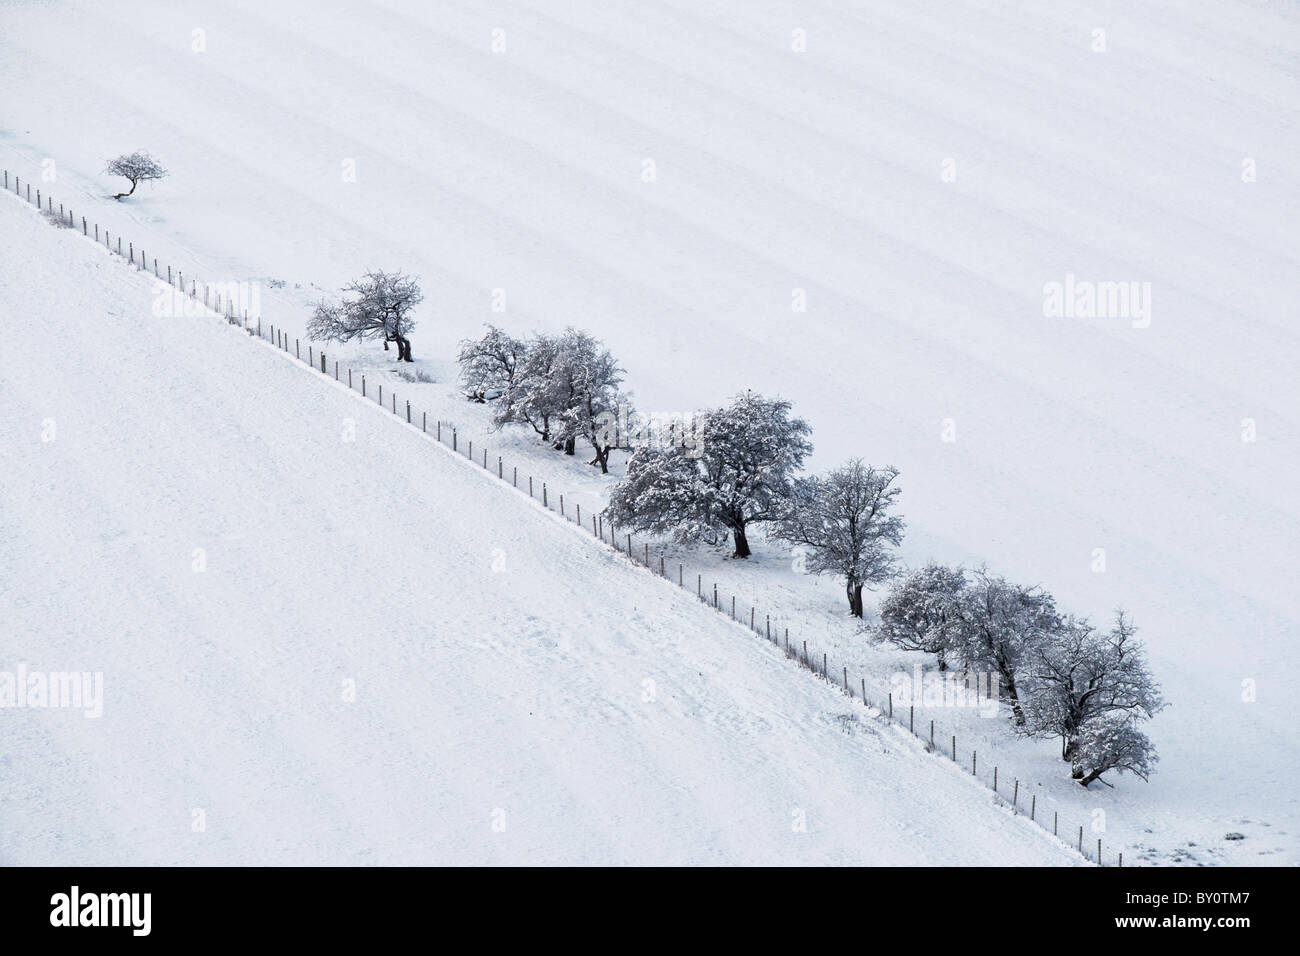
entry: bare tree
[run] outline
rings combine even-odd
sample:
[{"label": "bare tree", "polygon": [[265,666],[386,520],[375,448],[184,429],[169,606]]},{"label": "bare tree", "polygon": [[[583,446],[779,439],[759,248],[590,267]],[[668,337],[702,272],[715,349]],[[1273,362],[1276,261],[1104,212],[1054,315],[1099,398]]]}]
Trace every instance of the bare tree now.
[{"label": "bare tree", "polygon": [[390,341],[398,344],[398,361],[413,362],[408,335],[416,325],[409,314],[424,298],[415,279],[396,272],[371,271],[344,287],[342,302],[335,304],[320,302],[307,325],[308,336],[315,340],[346,342],[354,340],[382,339],[386,351]]},{"label": "bare tree", "polygon": [[163,179],[167,171],[145,151],[137,151],[130,154],[120,156],[109,161],[104,169],[107,174],[124,177],[132,184],[129,191],[115,194],[113,198],[119,200],[133,194],[138,184],[142,182]]},{"label": "bare tree", "polygon": [[[1150,718],[1164,706],[1159,690],[1146,665],[1143,647],[1134,637],[1136,630],[1121,611],[1109,633],[1098,633],[1087,620],[1064,618],[1046,641],[1035,648],[1026,660],[1025,686],[1026,734],[1061,738],[1063,759],[1071,763],[1072,776],[1086,786],[1107,769],[1135,769],[1133,756],[1151,745],[1136,729],[1136,721]],[[1117,754],[1123,762],[1112,762]]]},{"label": "bare tree", "polygon": [[877,470],[855,458],[826,475],[796,480],[780,519],[775,523],[774,538],[809,548],[807,569],[814,574],[834,574],[844,578],[851,615],[863,618],[863,587],[884,581],[896,575],[893,549],[902,541],[903,519],[890,513],[901,490],[894,483],[899,473],[893,466]]},{"label": "bare tree", "polygon": [[940,672],[948,669],[948,653],[961,654],[965,623],[961,607],[968,581],[962,569],[947,567],[933,562],[912,572],[890,589],[882,601],[879,610],[881,622],[873,636],[903,649],[936,654]]}]

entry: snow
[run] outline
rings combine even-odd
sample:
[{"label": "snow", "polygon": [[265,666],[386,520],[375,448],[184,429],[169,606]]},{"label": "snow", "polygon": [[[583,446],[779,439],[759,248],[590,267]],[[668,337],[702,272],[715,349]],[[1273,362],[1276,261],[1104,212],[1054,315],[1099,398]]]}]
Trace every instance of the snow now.
[{"label": "snow", "polygon": [[[609,484],[521,435],[488,435],[486,409],[458,400],[449,363],[456,342],[492,320],[514,334],[575,324],[601,336],[628,369],[627,380],[645,410],[692,411],[749,388],[786,397],[813,426],[818,470],[855,455],[900,468],[907,561],[964,561],[1049,588],[1063,608],[1103,621],[1121,604],[1138,624],[1171,707],[1149,726],[1162,760],[1149,785],[1119,777],[1115,791],[1064,782],[1052,745],[1012,742],[998,724],[948,710],[938,718],[1082,821],[1103,810],[1107,839],[1155,862],[1300,863],[1295,642],[1300,613],[1293,573],[1300,560],[1297,292],[1298,16],[1292,7],[1244,2],[1003,4],[973,0],[933,7],[655,1],[630,14],[597,2],[471,4],[178,2],[162,6],[127,0],[110,9],[84,2],[6,8],[0,39],[0,163],[179,270],[216,279],[287,279],[286,289],[263,288],[263,315],[299,335],[313,299],[374,266],[420,274],[428,297],[413,338],[416,359],[443,384],[409,387],[413,397],[593,509]],[[919,659],[868,647],[843,618],[839,583],[792,574],[790,555],[755,540],[756,558],[741,568],[708,551],[666,551],[876,681]],[[1043,285],[1067,279],[1152,283],[1152,321],[1044,317]],[[121,204],[105,198],[119,185],[99,173],[109,155],[148,148],[172,173]],[[353,521],[346,509],[332,522],[356,549],[401,548],[401,517]],[[293,407],[258,378],[237,377],[284,420]],[[374,349],[342,352],[359,367],[386,368]],[[161,430],[139,456],[161,455],[173,432]],[[791,312],[793,289],[806,290],[808,312]],[[793,29],[806,30],[807,52],[790,49]],[[1095,28],[1106,30],[1107,52],[1091,50]],[[1242,442],[1243,419],[1255,421],[1259,439]],[[44,160],[56,162],[57,181],[41,183]],[[491,311],[495,289],[506,291],[506,313]],[[300,494],[286,471],[279,496]]]},{"label": "snow", "polygon": [[215,316],[176,319],[150,315],[154,283],[87,241],[50,227],[13,197],[0,197],[0,225],[11,249],[0,304],[5,323],[36,319],[59,346],[58,361],[4,363],[0,374],[4,541],[0,545],[6,667],[103,673],[103,716],[38,707],[5,708],[0,861],[8,864],[451,863],[989,863],[1031,865],[1079,862],[1062,843],[994,804],[989,793],[825,685],[794,672],[774,650],[560,523],[555,516],[336,383],[310,372]]}]

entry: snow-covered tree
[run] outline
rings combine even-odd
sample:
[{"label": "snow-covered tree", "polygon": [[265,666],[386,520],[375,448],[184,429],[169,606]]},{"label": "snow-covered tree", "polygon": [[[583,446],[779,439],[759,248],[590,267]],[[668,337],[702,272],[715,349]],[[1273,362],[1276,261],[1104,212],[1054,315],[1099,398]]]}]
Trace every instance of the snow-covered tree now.
[{"label": "snow-covered tree", "polygon": [[791,417],[791,403],[746,392],[724,408],[706,413],[700,449],[638,449],[629,460],[626,478],[614,489],[606,514],[618,525],[653,534],[673,533],[681,542],[700,540],[715,544],[729,533],[734,541],[734,557],[748,557],[751,552],[745,531],[753,524],[779,518],[794,476],[811,450],[809,425],[801,419]]},{"label": "snow-covered tree", "polygon": [[887,580],[896,574],[894,549],[900,543],[904,526],[902,518],[891,513],[901,489],[894,483],[899,473],[893,466],[878,469],[864,464],[861,459],[853,459],[826,475],[795,480],[774,532],[776,539],[808,548],[807,568],[811,573],[836,575],[845,579],[848,603],[852,616],[863,617],[862,588]]},{"label": "snow-covered tree", "polygon": [[1158,759],[1155,749],[1148,737],[1138,729],[1136,718],[1119,714],[1111,714],[1086,721],[1079,735],[1073,762],[1085,770],[1076,778],[1085,788],[1108,771],[1132,772],[1143,780],[1148,780]]},{"label": "snow-covered tree", "polygon": [[340,303],[319,303],[307,325],[308,336],[314,340],[346,342],[354,340],[382,339],[386,351],[390,341],[398,344],[398,361],[412,361],[411,346],[408,337],[415,324],[411,317],[412,309],[422,301],[423,297],[416,280],[399,272],[391,273],[372,271],[343,288],[344,298]]},{"label": "snow-covered tree", "polygon": [[145,151],[138,151],[119,156],[109,161],[104,169],[106,174],[125,177],[131,184],[130,191],[115,194],[113,198],[119,200],[133,194],[140,182],[159,180],[165,177],[167,171]]},{"label": "snow-covered tree", "polygon": [[964,570],[931,562],[909,573],[888,591],[879,607],[880,623],[873,636],[903,649],[936,654],[940,671],[948,669],[948,654],[962,655],[967,624],[961,610],[968,584]]},{"label": "snow-covered tree", "polygon": [[[1086,785],[1107,769],[1134,769],[1135,755],[1150,748],[1149,741],[1134,729],[1137,722],[1151,717],[1165,705],[1146,663],[1144,650],[1131,623],[1121,611],[1109,633],[1099,633],[1088,621],[1071,618],[1062,619],[1046,641],[1035,647],[1025,660],[1024,703],[1027,719],[1024,729],[1028,734],[1061,738],[1063,760],[1071,762],[1072,776]],[[1113,763],[1107,748],[1113,747],[1123,763]]]},{"label": "snow-covered tree", "polygon": [[1039,588],[1013,584],[980,568],[971,574],[960,605],[963,623],[960,652],[964,665],[989,667],[999,674],[1002,696],[1011,707],[1017,727],[1025,727],[1027,722],[1020,696],[1019,682],[1023,675],[1026,660],[1049,641],[1060,620],[1051,596]]},{"label": "snow-covered tree", "polygon": [[559,394],[567,397],[567,405],[561,414],[556,439],[563,444],[567,454],[573,454],[576,439],[582,438],[591,444],[595,456],[589,464],[600,465],[603,474],[608,474],[608,458],[614,446],[614,424],[618,419],[621,406],[631,400],[621,395],[619,388],[624,371],[603,344],[588,333],[570,328],[560,337],[555,371],[559,381]]},{"label": "snow-covered tree", "polygon": [[465,339],[460,344],[458,358],[461,378],[467,397],[480,403],[505,394],[514,382],[517,373],[527,354],[527,345],[489,323],[486,333],[478,340]]},{"label": "snow-covered tree", "polygon": [[552,430],[568,406],[569,394],[557,374],[560,354],[559,337],[542,333],[532,336],[527,342],[523,359],[516,367],[515,374],[507,388],[498,401],[493,420],[497,428],[512,423],[528,423],[544,441],[552,441]]}]

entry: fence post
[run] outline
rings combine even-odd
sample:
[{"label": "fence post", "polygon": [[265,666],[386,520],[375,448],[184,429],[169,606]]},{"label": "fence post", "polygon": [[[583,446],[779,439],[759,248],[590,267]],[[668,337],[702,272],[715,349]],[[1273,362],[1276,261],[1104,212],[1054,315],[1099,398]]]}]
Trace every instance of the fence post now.
[{"label": "fence post", "polygon": [[[300,340],[297,338],[295,338],[295,355],[296,359],[300,360]],[[381,388],[382,391],[382,385]]]},{"label": "fence post", "polygon": [[[453,427],[453,449],[454,451],[458,450],[458,436],[457,429]],[[531,478],[530,481],[531,484]]]},{"label": "fence post", "polygon": [[956,757],[955,734],[952,737],[952,747],[951,749],[953,762],[956,762]]},{"label": "fence post", "polygon": [[411,408],[409,399],[405,402],[406,406],[406,414],[407,422],[411,424]]},{"label": "fence post", "polygon": [[975,776],[977,775],[977,751],[973,750],[972,755],[972,775]]},{"label": "fence post", "polygon": [[[767,637],[770,641],[770,614],[765,615],[765,632]],[[788,628],[787,630],[787,639],[788,637]],[[806,647],[806,641],[805,644]]]},{"label": "fence post", "polygon": [[993,788],[996,795],[998,788],[998,769],[996,764],[994,769],[993,784]]},{"label": "fence post", "polygon": [[530,497],[533,497],[533,481],[532,476],[529,476],[529,491]]},{"label": "fence post", "polygon": [[[548,498],[547,486],[546,482],[543,482],[543,501],[544,507],[549,507]],[[629,553],[630,551],[630,544],[629,546]]]},{"label": "fence post", "polygon": [[1118,867],[1122,869],[1122,852],[1120,852],[1118,856]]},{"label": "fence post", "polygon": [[716,610],[718,603],[718,599],[717,586],[716,581],[713,586],[713,605]]},{"label": "fence post", "polygon": [[697,574],[697,598],[702,598],[702,574]]},{"label": "fence post", "polygon": [[1013,814],[1018,810],[1018,778],[1014,780],[1013,801]]},{"label": "fence post", "polygon": [[1054,836],[1058,836],[1059,811],[1054,811],[1054,819],[1053,832]]},{"label": "fence post", "polygon": [[736,601],[734,593],[731,600],[731,618],[735,621],[735,603]]},{"label": "fence post", "polygon": [[864,676],[861,680],[861,684],[862,698],[865,706],[867,700],[865,690],[865,680]]},{"label": "fence post", "polygon": [[353,387],[352,374],[352,370],[353,369],[349,368],[349,387],[350,391]]},{"label": "fence post", "polygon": [[683,572],[684,568],[682,564],[679,563],[679,587],[683,587]]},{"label": "fence post", "polygon": [[823,677],[827,679],[827,655],[824,651],[823,658]]},{"label": "fence post", "polygon": [[909,705],[909,732],[914,733],[914,705]]},{"label": "fence post", "polygon": [[[847,680],[847,668],[846,665],[843,669],[843,677],[845,690],[849,691]],[[851,691],[850,694],[851,697]]]},{"label": "fence post", "polygon": [[422,413],[422,432],[427,433],[427,411]]},{"label": "fence post", "polygon": [[1098,837],[1097,863],[1098,861],[1099,866],[1102,865],[1102,839]]},{"label": "fence post", "polygon": [[1082,844],[1083,828],[1081,825],[1079,828],[1078,853],[1082,854]]},{"label": "fence post", "polygon": [[934,733],[935,721],[932,719],[930,723],[930,749],[933,750],[934,748]]},{"label": "fence post", "polygon": [[[750,624],[751,630],[755,630],[755,608],[751,607],[751,620]],[[769,637],[770,640],[770,634]]]},{"label": "fence post", "polygon": [[362,378],[362,389],[363,397],[365,397],[367,388],[366,383],[366,377],[363,373]]},{"label": "fence post", "polygon": [[661,554],[661,562],[660,573],[662,577],[666,577],[665,566],[665,559]]},{"label": "fence post", "polygon": [[517,466],[514,466],[513,471],[513,483],[514,487],[518,488],[517,475]]},{"label": "fence post", "polygon": [[804,666],[808,665],[807,643],[806,638],[803,642],[803,658]]},{"label": "fence post", "polygon": [[593,536],[600,537],[598,529],[597,520],[597,516],[593,515],[592,517],[593,527]]},{"label": "fence post", "polygon": [[[630,533],[626,534],[627,542],[627,553],[630,559],[632,557],[632,550],[631,546]],[[715,586],[715,599],[716,597],[716,584]],[[716,599],[715,601],[715,607],[716,605]]]},{"label": "fence post", "polygon": [[1031,796],[1031,821],[1035,821],[1036,809],[1036,793]]},{"label": "fence post", "polygon": [[888,696],[888,715],[891,722],[893,718],[892,692],[890,692]]},{"label": "fence post", "polygon": [[503,466],[501,456],[498,456],[498,475],[499,479],[503,479]]}]

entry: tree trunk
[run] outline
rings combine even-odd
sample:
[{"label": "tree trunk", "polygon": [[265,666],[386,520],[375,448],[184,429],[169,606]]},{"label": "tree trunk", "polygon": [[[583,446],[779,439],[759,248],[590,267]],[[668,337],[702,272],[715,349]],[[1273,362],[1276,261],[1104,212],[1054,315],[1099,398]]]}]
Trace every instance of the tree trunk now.
[{"label": "tree trunk", "polygon": [[936,652],[937,658],[938,670],[944,673],[947,669],[947,665],[945,653],[945,649],[943,647],[939,647]]},{"label": "tree trunk", "polygon": [[1080,785],[1086,788],[1095,780],[1100,777],[1102,771],[1098,770],[1094,770],[1084,775],[1081,770],[1072,775],[1079,780]]},{"label": "tree trunk", "polygon": [[595,445],[596,456],[589,464],[595,465],[599,464],[602,470],[602,474],[608,474],[608,460],[610,451],[612,446],[603,446]]},{"label": "tree trunk", "polygon": [[398,360],[403,361],[412,362],[411,352],[411,348],[409,340],[401,336],[395,336],[395,341],[397,342],[399,351]]},{"label": "tree trunk", "polygon": [[748,545],[744,528],[733,529],[733,536],[735,547],[733,557],[742,558],[747,558],[752,554]]},{"label": "tree trunk", "polygon": [[137,181],[132,181],[131,189],[128,192],[116,194],[114,198],[119,201],[121,198],[128,197],[133,194],[138,183]]},{"label": "tree trunk", "polygon": [[850,579],[846,585],[846,591],[852,617],[863,618],[863,608],[862,595],[863,585],[855,582]]},{"label": "tree trunk", "polygon": [[575,455],[575,450],[576,438],[571,436],[566,439],[564,443],[564,453],[569,456]]},{"label": "tree trunk", "polygon": [[1011,705],[1016,725],[1019,726],[1025,726],[1026,720],[1023,710],[1018,699],[1015,683],[1014,675],[1003,670],[1003,677],[1006,681],[1007,691],[1006,695]]}]

